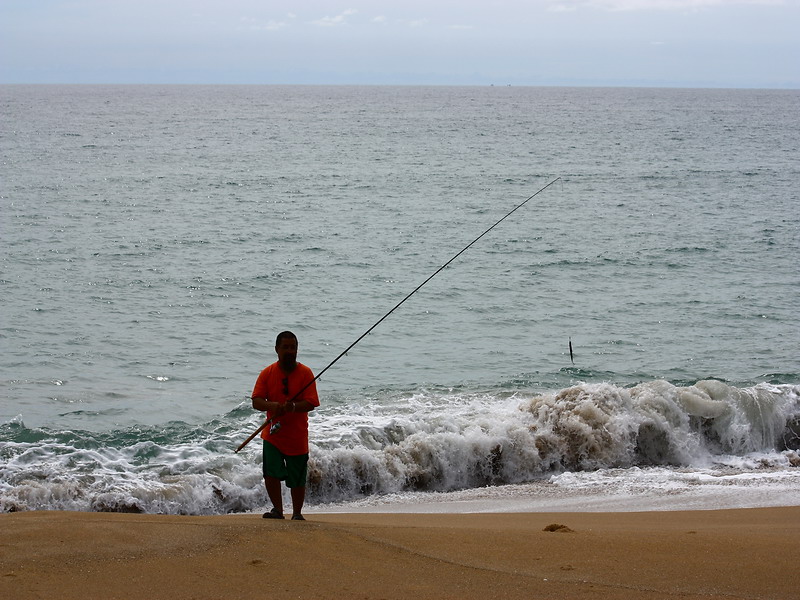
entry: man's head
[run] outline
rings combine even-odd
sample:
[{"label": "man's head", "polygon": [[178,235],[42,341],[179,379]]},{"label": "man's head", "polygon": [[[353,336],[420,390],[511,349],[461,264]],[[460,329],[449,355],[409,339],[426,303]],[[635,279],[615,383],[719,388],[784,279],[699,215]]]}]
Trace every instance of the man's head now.
[{"label": "man's head", "polygon": [[298,343],[297,337],[291,331],[285,331],[277,334],[275,350],[278,356],[278,361],[283,369],[287,371],[291,371],[295,368],[297,355]]}]

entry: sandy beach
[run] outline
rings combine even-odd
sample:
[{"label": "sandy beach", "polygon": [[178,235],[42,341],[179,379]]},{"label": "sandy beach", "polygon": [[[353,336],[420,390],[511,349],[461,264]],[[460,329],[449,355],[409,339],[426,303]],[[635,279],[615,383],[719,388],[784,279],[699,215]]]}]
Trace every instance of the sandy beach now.
[{"label": "sandy beach", "polygon": [[709,511],[618,513],[396,514],[311,514],[306,522],[264,520],[258,515],[200,517],[64,512],[28,512],[0,514],[0,597],[18,600],[41,598],[79,599],[222,598],[256,597],[275,598],[545,598],[598,599],[735,598],[789,600],[800,597],[800,572],[796,567],[800,541],[800,507]]}]

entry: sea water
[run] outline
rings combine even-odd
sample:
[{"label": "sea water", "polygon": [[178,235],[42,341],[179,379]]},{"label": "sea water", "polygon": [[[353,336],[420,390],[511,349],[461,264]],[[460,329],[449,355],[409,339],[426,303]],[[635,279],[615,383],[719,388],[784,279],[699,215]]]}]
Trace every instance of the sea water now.
[{"label": "sea water", "polygon": [[248,399],[259,370],[274,360],[274,335],[289,328],[300,337],[300,360],[318,373],[448,260],[519,204],[553,181],[409,298],[327,370],[318,382],[322,405],[310,415],[309,510],[625,510],[798,504],[800,492],[800,91],[471,87],[177,86],[0,86],[0,293],[0,510],[52,509],[210,514],[262,510],[266,504],[258,440],[236,455],[233,450],[263,421]]}]

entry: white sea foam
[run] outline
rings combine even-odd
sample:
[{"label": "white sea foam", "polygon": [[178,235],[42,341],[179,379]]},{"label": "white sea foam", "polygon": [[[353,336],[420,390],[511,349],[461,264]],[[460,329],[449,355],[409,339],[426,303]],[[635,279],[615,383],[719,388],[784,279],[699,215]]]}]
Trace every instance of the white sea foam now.
[{"label": "white sea foam", "polygon": [[421,513],[536,512],[615,512],[681,510],[707,510],[800,505],[800,471],[789,466],[760,473],[726,475],[724,470],[707,469],[702,471],[669,467],[649,467],[625,469],[604,469],[589,472],[563,473],[541,481],[447,492],[419,492],[366,497],[355,501],[321,504],[310,508],[316,512],[398,512]]},{"label": "white sea foam", "polygon": [[[576,385],[553,393],[533,396],[453,392],[420,392],[312,415],[312,446],[309,467],[309,505],[332,511],[338,503],[353,509],[423,504],[451,507],[455,501],[465,510],[582,507],[666,507],[702,501],[719,504],[788,502],[800,483],[797,427],[800,409],[798,386],[757,386],[743,390],[713,381],[680,388],[658,380],[627,389],[609,384]],[[20,421],[5,426],[12,441],[0,442],[0,506],[1,510],[52,509],[210,514],[256,510],[265,503],[257,443],[238,456],[232,453],[240,432],[218,422],[202,429],[174,423],[168,430],[139,428],[103,435],[27,430]],[[237,413],[243,431],[253,426],[253,417],[243,408]]]},{"label": "white sea foam", "polygon": [[491,397],[473,397],[431,406],[418,397],[408,401],[418,406],[408,414],[391,416],[369,415],[363,424],[351,418],[338,439],[332,430],[314,444],[311,484],[325,499],[341,495],[388,493],[416,489],[441,491],[531,480],[554,471],[585,471],[646,465],[708,465],[724,454],[741,455],[754,452],[797,448],[799,441],[793,426],[799,413],[797,387],[758,386],[743,390],[717,382],[702,382],[684,389],[659,380],[628,389],[608,384],[581,385],[528,399],[515,396],[501,401]]}]

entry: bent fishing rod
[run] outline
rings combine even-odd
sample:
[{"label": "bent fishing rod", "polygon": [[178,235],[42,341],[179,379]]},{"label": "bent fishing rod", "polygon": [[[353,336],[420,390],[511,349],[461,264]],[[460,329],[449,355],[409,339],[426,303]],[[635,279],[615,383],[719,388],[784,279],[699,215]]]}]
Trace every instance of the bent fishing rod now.
[{"label": "bent fishing rod", "polygon": [[[532,199],[562,178],[558,176],[515,207],[463,248],[408,294],[390,310],[343,351],[329,364],[323,369],[287,402],[293,402],[309,387],[314,383],[327,371],[396,310],[425,285],[471,247],[519,209]],[[272,423],[276,417],[268,419],[241,444],[234,452],[238,453],[266,427]]]}]

